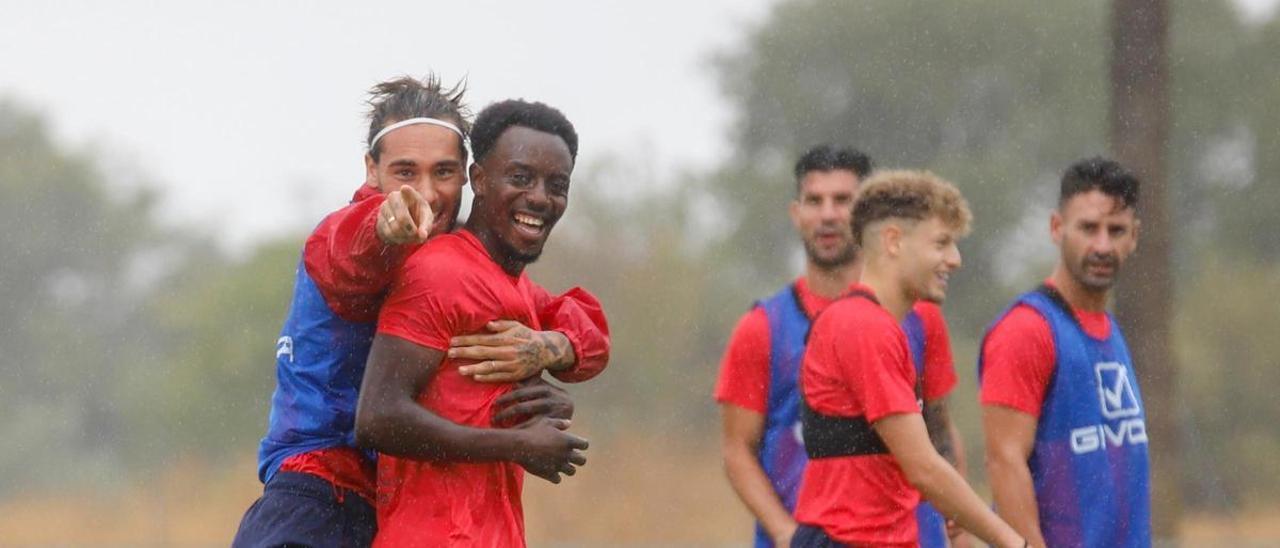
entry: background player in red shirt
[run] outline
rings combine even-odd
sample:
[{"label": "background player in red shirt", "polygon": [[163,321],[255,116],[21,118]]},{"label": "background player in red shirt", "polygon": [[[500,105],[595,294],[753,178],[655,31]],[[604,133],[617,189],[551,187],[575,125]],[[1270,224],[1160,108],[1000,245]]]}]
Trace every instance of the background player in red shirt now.
[{"label": "background player in red shirt", "polygon": [[525,543],[521,502],[522,468],[555,483],[584,463],[587,441],[565,432],[569,421],[538,416],[509,429],[492,429],[496,401],[514,385],[480,383],[458,372],[466,361],[447,355],[451,337],[475,331],[494,319],[512,319],[536,327],[535,296],[540,290],[524,273],[525,266],[537,259],[554,225],[564,213],[577,146],[577,133],[560,112],[537,102],[507,101],[487,107],[477,118],[471,139],[476,160],[471,172],[475,193],[471,215],[463,230],[431,240],[407,260],[384,304],[364,380],[355,428],[361,443],[379,449],[378,546],[521,546]]},{"label": "background player in red shirt", "polygon": [[[757,519],[756,547],[787,546],[797,526],[792,514],[801,476],[807,462],[799,432],[799,406],[797,380],[805,336],[814,317],[851,287],[861,273],[850,228],[853,201],[860,181],[871,173],[871,160],[857,150],[822,144],[805,152],[795,164],[796,196],[789,206],[790,217],[803,242],[806,255],[805,273],[778,293],[757,303],[739,322],[728,343],[715,389],[715,398],[722,406],[722,450],[726,473],[735,492]],[[949,340],[939,305],[921,300],[914,307],[924,340],[923,348],[924,392],[926,421],[940,453],[963,471],[963,448],[947,411],[946,398],[956,382]],[[947,543],[940,519],[934,519],[937,530],[928,537],[941,547]]]},{"label": "background player in red shirt", "polygon": [[958,473],[934,448],[920,413],[922,394],[900,322],[917,299],[943,300],[949,274],[961,265],[956,240],[968,231],[970,216],[967,205],[956,187],[927,172],[891,171],[878,173],[865,183],[853,209],[852,234],[861,247],[862,277],[849,296],[832,303],[814,323],[802,365],[801,380],[804,404],[804,438],[811,461],[805,471],[795,515],[801,525],[793,540],[793,546],[835,546],[839,543],[880,546],[917,546],[917,531],[913,515],[921,492],[942,512],[982,539],[1002,547],[1024,547],[1025,541],[989,509]]}]

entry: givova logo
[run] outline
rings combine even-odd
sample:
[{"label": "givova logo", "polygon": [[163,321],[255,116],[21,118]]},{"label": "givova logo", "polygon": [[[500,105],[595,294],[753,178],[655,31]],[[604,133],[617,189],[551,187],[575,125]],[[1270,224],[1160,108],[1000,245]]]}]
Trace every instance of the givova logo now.
[{"label": "givova logo", "polygon": [[1101,412],[1105,418],[1112,419],[1134,416],[1141,412],[1138,399],[1124,365],[1117,362],[1102,362],[1095,365],[1095,372],[1101,405]]},{"label": "givova logo", "polygon": [[1083,454],[1103,449],[1107,447],[1117,447],[1127,444],[1144,444],[1148,442],[1144,419],[1140,418],[1141,407],[1125,366],[1117,362],[1100,362],[1095,365],[1095,376],[1100,402],[1101,415],[1109,422],[1072,429],[1070,442],[1072,450],[1075,454]]}]

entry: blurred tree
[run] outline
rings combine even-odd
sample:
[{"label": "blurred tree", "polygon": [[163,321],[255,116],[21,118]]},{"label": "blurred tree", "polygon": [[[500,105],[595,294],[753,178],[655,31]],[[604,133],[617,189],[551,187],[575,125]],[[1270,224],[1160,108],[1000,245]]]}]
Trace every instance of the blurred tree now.
[{"label": "blurred tree", "polygon": [[1163,0],[1114,0],[1111,15],[1111,64],[1110,141],[1113,158],[1132,169],[1142,182],[1141,245],[1126,267],[1142,275],[1119,286],[1115,299],[1118,318],[1126,330],[1141,383],[1151,441],[1153,534],[1158,538],[1176,540],[1181,514],[1179,440],[1174,395],[1177,368],[1170,347],[1172,295],[1171,247],[1168,210],[1169,199],[1166,155],[1170,122],[1170,102],[1168,84],[1168,43],[1169,5]]},{"label": "blurred tree", "polygon": [[146,309],[158,338],[152,349],[159,358],[131,368],[125,385],[131,389],[124,408],[132,424],[145,434],[129,444],[131,461],[154,463],[181,453],[199,454],[213,461],[254,451],[265,430],[269,401],[275,385],[274,346],[290,301],[296,264],[300,255],[302,238],[294,235],[262,244],[245,259],[233,260],[211,251],[191,255],[177,271],[155,287]]},{"label": "blurred tree", "polygon": [[[576,173],[571,203],[543,258],[530,269],[531,277],[556,291],[578,284],[600,297],[609,319],[613,342],[609,369],[598,379],[572,389],[587,410],[580,422],[588,421],[596,435],[656,433],[703,438],[718,426],[710,395],[719,357],[733,320],[751,304],[730,270],[710,254],[708,217],[714,217],[714,208],[696,181],[659,183],[639,165],[638,160],[612,158]],[[625,184],[652,190],[627,197],[619,189]]]},{"label": "blurred tree", "polygon": [[[924,166],[956,182],[968,196],[976,217],[974,234],[962,244],[966,267],[954,278],[947,310],[959,348],[976,348],[973,340],[1011,297],[1046,274],[1054,257],[1047,236],[1047,215],[1063,167],[1079,158],[1108,151],[1108,2],[1093,0],[1047,6],[1010,0],[939,3],[920,0],[841,2],[825,0],[782,0],[738,45],[715,58],[722,90],[734,109],[733,156],[706,179],[725,216],[722,256],[751,291],[762,293],[793,276],[796,243],[781,207],[791,192],[790,162],[807,147],[825,141],[852,144],[870,153],[880,166]],[[1280,259],[1275,208],[1280,195],[1280,66],[1273,57],[1280,45],[1280,21],[1245,22],[1230,1],[1173,1],[1169,49],[1170,96],[1168,190],[1172,268],[1166,268],[1175,297],[1180,287],[1202,287],[1196,258],[1207,250],[1232,250],[1226,257],[1258,257],[1273,263]],[[1238,459],[1227,449],[1215,449],[1207,462],[1227,469]],[[1190,333],[1185,345],[1207,351],[1223,340]],[[972,358],[957,355],[961,375]]]},{"label": "blurred tree", "polygon": [[807,147],[825,141],[853,144],[869,153],[879,166],[925,166],[956,182],[968,194],[977,218],[974,235],[963,245],[966,267],[956,281],[954,307],[975,312],[955,318],[962,331],[975,332],[1002,308],[1010,289],[995,283],[1018,235],[1010,231],[1025,214],[1028,202],[1047,204],[1057,175],[1073,159],[1105,150],[1105,10],[1100,2],[1072,2],[1051,9],[1010,0],[938,4],[919,0],[853,3],[801,0],[779,3],[764,23],[749,33],[741,48],[718,57],[722,86],[737,115],[733,131],[734,157],[715,181],[715,194],[726,204],[731,220],[730,246],[744,251],[742,267],[772,287],[793,273],[788,251],[797,247],[781,205],[791,196],[790,162]]},{"label": "blurred tree", "polygon": [[[0,428],[7,449],[0,453],[0,477],[33,479],[32,464],[39,462],[45,478],[66,481],[107,476],[119,459],[117,440],[128,428],[117,408],[120,368],[142,357],[137,342],[148,338],[139,298],[146,291],[133,280],[147,266],[143,252],[156,248],[157,234],[151,222],[152,197],[146,192],[125,192],[112,185],[90,155],[62,150],[53,143],[41,118],[11,101],[0,100],[0,235],[0,302],[4,308],[0,331],[0,415],[6,417]],[[6,482],[0,489],[17,486]]]}]

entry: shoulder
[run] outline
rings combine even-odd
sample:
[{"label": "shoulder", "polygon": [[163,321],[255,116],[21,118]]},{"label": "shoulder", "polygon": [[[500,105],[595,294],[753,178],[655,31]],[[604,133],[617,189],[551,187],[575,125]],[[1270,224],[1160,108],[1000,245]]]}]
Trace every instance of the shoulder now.
[{"label": "shoulder", "polygon": [[1050,334],[1050,327],[1048,321],[1040,311],[1030,304],[1024,303],[1019,303],[1014,306],[991,327],[990,336],[1013,337],[1037,336]]},{"label": "shoulder", "polygon": [[455,234],[445,234],[433,238],[410,254],[406,259],[402,268],[404,274],[413,274],[449,275],[470,271],[475,261],[474,255],[461,237]]},{"label": "shoulder", "polygon": [[729,343],[731,347],[767,339],[769,334],[769,325],[767,316],[764,307],[756,306],[741,316],[734,328]]},{"label": "shoulder", "polygon": [[815,338],[819,332],[826,334],[839,334],[840,340],[856,340],[902,335],[902,330],[893,317],[882,307],[867,299],[858,297],[844,297],[834,302],[823,311],[814,322],[813,329]]}]

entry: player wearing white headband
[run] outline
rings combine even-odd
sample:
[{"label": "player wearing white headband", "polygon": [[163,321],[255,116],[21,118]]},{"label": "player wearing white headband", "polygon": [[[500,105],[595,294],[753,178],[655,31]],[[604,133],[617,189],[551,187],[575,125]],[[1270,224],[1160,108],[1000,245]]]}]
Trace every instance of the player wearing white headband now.
[{"label": "player wearing white headband", "polygon": [[[277,378],[267,432],[259,448],[259,477],[264,483],[264,493],[245,514],[233,546],[369,546],[375,531],[373,454],[355,445],[354,422],[358,393],[382,300],[405,258],[430,237],[451,231],[457,217],[467,158],[466,139],[469,130],[460,87],[445,90],[434,76],[420,81],[406,77],[378,84],[371,90],[366,179],[347,206],[327,216],[308,237],[298,266],[292,302],[275,350]],[[607,363],[609,339],[598,301],[581,291],[562,297],[537,294],[540,318],[549,331],[534,331],[513,322],[493,322],[489,328],[503,335],[472,335],[455,351],[460,357],[482,360],[468,371],[479,382],[531,381],[502,400],[498,420],[527,415],[530,409],[551,409],[550,415],[568,418],[573,404],[563,392],[539,379],[544,368],[562,380],[577,381],[597,375]]]}]

